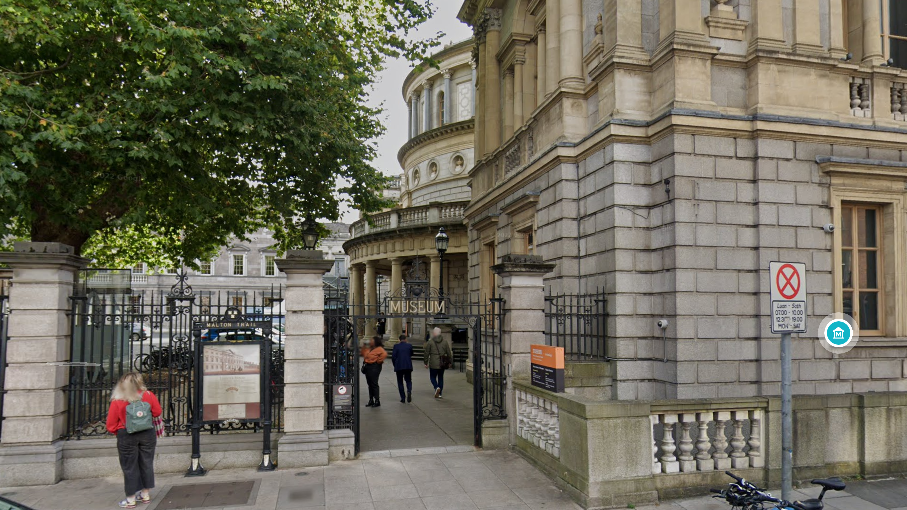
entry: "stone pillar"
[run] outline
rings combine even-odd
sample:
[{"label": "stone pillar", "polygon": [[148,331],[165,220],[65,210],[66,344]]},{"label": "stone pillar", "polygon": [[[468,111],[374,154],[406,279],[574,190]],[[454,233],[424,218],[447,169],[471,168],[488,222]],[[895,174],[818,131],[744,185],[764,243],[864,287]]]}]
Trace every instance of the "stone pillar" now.
[{"label": "stone pillar", "polygon": [[661,41],[666,41],[682,43],[708,44],[708,40],[703,33],[702,16],[700,8],[700,0],[660,0],[659,7],[659,25]]},{"label": "stone pillar", "polygon": [[537,104],[541,104],[547,92],[546,83],[547,46],[545,26],[544,23],[538,27],[537,38],[536,81],[536,98]]},{"label": "stone pillar", "polygon": [[[474,103],[475,109],[475,126],[474,130],[475,148],[475,157],[477,161],[485,156],[485,125],[487,117],[485,113],[485,99],[486,95],[485,78],[485,65],[487,49],[486,35],[484,28],[475,30],[475,35],[478,46],[478,59],[476,71],[476,80],[477,85],[474,89],[476,94]],[[482,87],[477,87],[480,82]]]},{"label": "stone pillar", "polygon": [[325,431],[324,364],[324,308],[323,275],[333,268],[333,260],[324,260],[322,251],[308,250],[290,250],[285,258],[276,260],[277,268],[287,276],[285,293],[286,323],[284,379],[284,435],[278,440],[279,463],[281,468],[294,468],[328,464],[329,438]]},{"label": "stone pillar", "polygon": [[560,0],[561,4],[560,21],[560,76],[559,85],[564,88],[577,89],[582,89],[585,84],[583,73],[583,23],[582,0]]},{"label": "stone pillar", "polygon": [[471,109],[471,114],[475,117],[476,111],[476,97],[477,75],[477,66],[474,60],[470,62],[472,74],[472,86],[470,91]]},{"label": "stone pillar", "polygon": [[511,121],[513,132],[520,129],[524,123],[524,79],[525,57],[517,56],[514,63],[513,103],[512,121]]},{"label": "stone pillar", "polygon": [[752,20],[749,26],[750,40],[749,51],[752,52],[760,50],[783,51],[787,49],[783,31],[782,0],[761,0],[752,4]]},{"label": "stone pillar", "polygon": [[423,132],[429,131],[433,128],[432,113],[432,83],[426,80],[423,84],[424,114]]},{"label": "stone pillar", "polygon": [[411,101],[411,111],[412,119],[411,117],[412,130],[411,137],[413,138],[419,134],[419,107],[418,109],[419,101],[419,97],[417,93],[413,93]]},{"label": "stone pillar", "polygon": [[451,111],[452,113],[452,106],[454,99],[451,94],[451,81],[452,71],[449,69],[445,69],[442,73],[444,80],[444,91],[443,116],[445,124],[452,122]]},{"label": "stone pillar", "polygon": [[[402,259],[398,257],[389,258],[391,265],[391,274],[390,289],[391,295],[397,297],[401,296],[403,282],[402,275]],[[396,343],[400,334],[402,333],[402,318],[393,318],[389,320],[389,337],[391,343]]]},{"label": "stone pillar", "polygon": [[65,431],[67,405],[64,390],[69,377],[69,368],[55,363],[70,361],[71,332],[70,301],[78,270],[86,267],[88,260],[75,255],[73,247],[59,243],[15,242],[14,252],[0,253],[0,262],[12,268],[13,277],[9,295],[8,337],[5,381],[4,420],[0,445],[0,486],[38,485],[53,484],[59,481],[63,474],[61,437]]},{"label": "stone pillar", "polygon": [[514,91],[514,71],[512,67],[504,71],[504,93],[503,116],[503,127],[504,137],[508,139],[514,134],[514,119],[515,107],[514,102],[515,98]]},{"label": "stone pillar", "polygon": [[[377,312],[377,285],[376,260],[368,260],[365,264],[365,298],[364,315],[375,315]],[[367,319],[365,329],[365,337],[366,341],[376,334],[375,319]]]},{"label": "stone pillar", "polygon": [[501,9],[486,9],[487,24],[485,60],[485,104],[483,108],[485,112],[485,143],[484,150],[486,154],[493,152],[501,146],[501,79],[500,66],[496,54],[500,47],[501,21]]},{"label": "stone pillar", "polygon": [[812,0],[795,0],[794,13],[794,39],[793,50],[797,53],[819,55],[826,54],[820,38],[820,15],[819,2]]},{"label": "stone pillar", "polygon": [[430,267],[429,284],[430,288],[435,289],[440,289],[441,277],[440,272],[441,270],[440,259],[439,255],[435,254],[430,256]]},{"label": "stone pillar", "polygon": [[412,100],[408,101],[408,136],[410,140],[413,136],[413,109]]},{"label": "stone pillar", "polygon": [[843,2],[847,0],[830,0],[829,13],[830,41],[830,45],[829,54],[834,58],[843,58],[847,53],[844,42],[847,36],[843,23]]},{"label": "stone pillar", "polygon": [[363,273],[361,264],[354,264],[350,266],[350,298],[351,312],[354,314],[361,314],[362,310],[361,306],[364,302],[363,281],[362,279]]},{"label": "stone pillar", "polygon": [[604,50],[606,54],[613,49],[617,53],[626,53],[637,55],[644,53],[642,46],[641,2],[624,2],[617,0],[605,0],[603,20],[604,24],[603,37]]},{"label": "stone pillar", "polygon": [[[500,297],[503,298],[504,309],[502,357],[504,370],[514,379],[531,380],[530,362],[531,350],[530,346],[534,344],[545,344],[544,275],[554,270],[555,263],[544,263],[542,257],[537,255],[504,255],[500,264],[492,266],[492,270],[501,277]],[[509,383],[506,390],[505,403],[510,425],[511,444],[516,444],[517,418],[514,385]]]},{"label": "stone pillar", "polygon": [[880,0],[863,0],[862,5],[863,54],[862,63],[870,65],[878,65],[883,63],[883,56],[881,44]]},{"label": "stone pillar", "polygon": [[[549,0],[546,5],[546,14],[545,27],[547,34],[546,42],[547,46],[546,77],[545,76],[546,91],[546,95],[550,94],[557,90],[560,78],[560,0]],[[574,58],[581,58],[581,54],[572,56]]]}]

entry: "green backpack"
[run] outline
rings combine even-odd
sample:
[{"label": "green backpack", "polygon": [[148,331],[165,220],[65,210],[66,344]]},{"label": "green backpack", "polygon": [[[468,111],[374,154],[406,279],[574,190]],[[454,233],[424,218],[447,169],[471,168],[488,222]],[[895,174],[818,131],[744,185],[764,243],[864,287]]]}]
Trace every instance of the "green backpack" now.
[{"label": "green backpack", "polygon": [[140,400],[127,404],[126,411],[126,429],[127,433],[131,434],[151,429],[153,429],[153,424],[150,403]]}]

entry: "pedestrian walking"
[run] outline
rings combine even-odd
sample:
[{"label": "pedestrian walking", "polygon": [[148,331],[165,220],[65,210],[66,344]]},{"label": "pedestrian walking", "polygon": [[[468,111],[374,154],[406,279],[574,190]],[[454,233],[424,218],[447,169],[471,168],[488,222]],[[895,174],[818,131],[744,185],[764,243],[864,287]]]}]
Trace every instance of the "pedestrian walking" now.
[{"label": "pedestrian walking", "polygon": [[[398,390],[401,398],[400,403],[412,402],[412,375],[413,367],[412,362],[413,346],[408,343],[405,333],[399,336],[399,342],[393,347],[391,356],[397,381]],[[406,384],[406,392],[404,392],[404,380]]]},{"label": "pedestrian walking", "polygon": [[364,355],[364,363],[361,371],[365,374],[369,393],[369,401],[366,407],[380,407],[379,378],[384,361],[388,356],[386,351],[383,347],[383,341],[381,336],[374,336],[371,341],[368,349]]},{"label": "pedestrian walking", "polygon": [[116,435],[120,466],[123,471],[126,499],[118,503],[120,508],[135,508],[137,502],[151,503],[150,489],[154,488],[154,471],[153,466],[157,437],[153,419],[162,416],[162,408],[156,396],[146,388],[140,373],[130,372],[122,376],[113,390],[106,426],[108,432]]},{"label": "pedestrian walking", "polygon": [[432,331],[432,337],[426,342],[424,350],[424,359],[425,367],[429,369],[430,380],[435,391],[434,396],[437,400],[442,398],[444,382],[444,372],[452,366],[453,355],[451,345],[442,335],[441,329],[436,327]]}]

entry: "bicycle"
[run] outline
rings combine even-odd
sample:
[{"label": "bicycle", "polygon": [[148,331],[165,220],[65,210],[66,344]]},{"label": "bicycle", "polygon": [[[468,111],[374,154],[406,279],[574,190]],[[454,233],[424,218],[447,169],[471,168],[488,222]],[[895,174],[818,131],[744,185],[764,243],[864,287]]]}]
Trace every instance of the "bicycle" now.
[{"label": "bicycle", "polygon": [[[823,488],[818,498],[790,502],[775,498],[771,494],[729,471],[724,472],[734,479],[737,483],[730,483],[726,489],[709,489],[712,493],[717,494],[713,498],[725,500],[733,509],[746,510],[823,510],[824,506],[823,499],[827,491],[840,491],[846,488],[845,483],[838,478],[815,479],[810,482]],[[765,505],[774,505],[769,507]]]}]

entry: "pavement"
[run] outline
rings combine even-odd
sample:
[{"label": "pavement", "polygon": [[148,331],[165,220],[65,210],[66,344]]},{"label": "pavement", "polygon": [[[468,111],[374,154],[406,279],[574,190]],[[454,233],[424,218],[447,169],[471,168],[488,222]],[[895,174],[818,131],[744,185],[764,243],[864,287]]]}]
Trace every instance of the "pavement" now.
[{"label": "pavement", "polygon": [[434,399],[428,371],[418,360],[414,360],[413,383],[413,403],[401,404],[392,365],[389,360],[384,365],[379,380],[382,407],[367,409],[368,393],[365,377],[360,374],[360,424],[361,452],[376,454],[393,450],[438,447],[469,446],[474,445],[473,404],[473,386],[466,381],[466,374],[455,369],[446,371],[443,399]]}]

